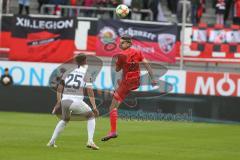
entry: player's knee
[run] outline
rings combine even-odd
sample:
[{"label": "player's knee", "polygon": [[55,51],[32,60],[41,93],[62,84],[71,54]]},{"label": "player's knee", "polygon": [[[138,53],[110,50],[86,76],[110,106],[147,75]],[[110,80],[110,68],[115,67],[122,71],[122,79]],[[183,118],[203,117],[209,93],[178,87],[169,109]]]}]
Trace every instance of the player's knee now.
[{"label": "player's knee", "polygon": [[92,112],[90,112],[89,115],[90,118],[95,117],[95,114]]},{"label": "player's knee", "polygon": [[114,103],[113,101],[110,107],[110,111],[111,110],[115,108],[118,108],[119,104],[119,102],[118,101],[114,101]]},{"label": "player's knee", "polygon": [[89,119],[96,117],[95,116],[93,112],[89,112],[86,114],[86,118]]},{"label": "player's knee", "polygon": [[70,120],[70,117],[69,118],[65,118],[63,119],[67,124]]},{"label": "player's knee", "polygon": [[118,107],[115,105],[111,105],[109,109],[112,110]]}]

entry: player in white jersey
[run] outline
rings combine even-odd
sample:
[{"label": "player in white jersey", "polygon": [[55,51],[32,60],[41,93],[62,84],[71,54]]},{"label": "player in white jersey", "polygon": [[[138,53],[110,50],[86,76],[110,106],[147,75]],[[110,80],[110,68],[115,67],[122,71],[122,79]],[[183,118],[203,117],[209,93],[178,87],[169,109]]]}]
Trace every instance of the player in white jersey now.
[{"label": "player in white jersey", "polygon": [[[70,120],[72,115],[83,116],[87,118],[87,122],[88,138],[87,147],[96,150],[100,148],[94,144],[93,139],[95,128],[95,116],[98,116],[99,113],[96,106],[95,102],[94,93],[91,86],[92,86],[91,77],[86,76],[87,67],[86,60],[86,56],[83,54],[76,56],[75,60],[77,64],[76,67],[69,70],[63,74],[62,79],[60,83],[57,88],[57,103],[52,112],[55,113],[61,105],[62,113],[62,120],[59,121],[47,146],[52,147],[56,147],[55,142],[60,133],[62,132],[67,124]],[[83,88],[87,88],[88,97],[89,97],[93,110],[83,101],[84,97]]]}]

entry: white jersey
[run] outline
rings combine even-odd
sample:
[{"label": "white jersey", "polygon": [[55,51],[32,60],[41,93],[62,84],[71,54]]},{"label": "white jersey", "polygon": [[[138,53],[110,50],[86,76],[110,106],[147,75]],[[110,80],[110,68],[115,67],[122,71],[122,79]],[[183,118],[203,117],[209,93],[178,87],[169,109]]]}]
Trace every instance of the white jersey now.
[{"label": "white jersey", "polygon": [[[73,70],[69,72],[71,73],[67,72],[62,78],[64,82],[64,88],[62,96],[62,99],[74,99],[83,100],[84,98],[84,90],[83,90],[86,85],[85,78],[84,80],[88,66],[86,64],[85,66],[81,66],[78,68],[73,69]],[[88,85],[90,85],[89,83]]]}]

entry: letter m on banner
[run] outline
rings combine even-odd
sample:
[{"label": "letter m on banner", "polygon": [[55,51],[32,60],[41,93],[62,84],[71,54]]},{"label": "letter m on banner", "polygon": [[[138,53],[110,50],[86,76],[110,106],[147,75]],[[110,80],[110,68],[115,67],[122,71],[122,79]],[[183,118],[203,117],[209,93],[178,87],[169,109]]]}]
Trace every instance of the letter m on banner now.
[{"label": "letter m on banner", "polygon": [[14,16],[12,23],[12,27],[11,32],[12,33],[9,60],[25,61],[58,62],[64,62],[69,59],[72,58],[75,47],[74,43],[76,24],[76,19],[72,18],[49,18],[45,17],[43,18],[24,16]]}]

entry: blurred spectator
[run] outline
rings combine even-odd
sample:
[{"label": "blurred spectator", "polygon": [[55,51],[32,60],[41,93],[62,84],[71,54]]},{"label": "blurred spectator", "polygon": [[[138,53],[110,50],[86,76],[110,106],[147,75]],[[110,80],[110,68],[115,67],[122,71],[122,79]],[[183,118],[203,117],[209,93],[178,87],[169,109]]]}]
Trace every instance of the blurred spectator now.
[{"label": "blurred spectator", "polygon": [[161,0],[151,0],[148,2],[150,3],[149,6],[148,10],[150,8],[153,14],[153,21],[166,21],[166,19],[163,12],[161,2]]},{"label": "blurred spectator", "polygon": [[234,5],[234,10],[233,23],[236,25],[240,25],[240,0],[235,0]]},{"label": "blurred spectator", "polygon": [[191,12],[191,23],[194,25],[199,23],[201,19],[203,12],[205,12],[205,0],[191,0],[191,9],[192,7]]},{"label": "blurred spectator", "polygon": [[128,6],[129,7],[131,7],[132,0],[122,0],[122,3]]},{"label": "blurred spectator", "polygon": [[[122,4],[123,4],[129,7],[130,9],[131,7],[132,0],[122,0]],[[131,16],[131,14],[133,13],[129,12],[128,16],[126,18],[132,17]]]},{"label": "blurred spectator", "polygon": [[[110,1],[108,0],[95,0],[95,5],[98,7],[107,7]],[[97,18],[103,18],[103,15],[106,13],[104,11],[100,10],[98,10],[97,13]]]},{"label": "blurred spectator", "polygon": [[161,21],[162,22],[166,21],[166,19],[163,12],[161,2],[161,0],[158,0],[157,9],[158,7],[157,21]]},{"label": "blurred spectator", "polygon": [[120,4],[122,4],[122,0],[111,0],[111,5],[112,7],[116,7]]},{"label": "blurred spectator", "polygon": [[157,21],[158,10],[158,6],[159,0],[150,0],[149,8],[150,8],[153,14],[153,20],[156,21]]},{"label": "blurred spectator", "polygon": [[86,7],[91,7],[95,4],[95,0],[82,0],[82,5]]},{"label": "blurred spectator", "polygon": [[235,0],[225,0],[226,6],[226,10],[224,16],[224,21],[226,21],[228,19],[231,7],[233,6],[233,1]]},{"label": "blurred spectator", "polygon": [[172,14],[176,15],[178,3],[179,0],[167,0],[168,9],[172,12]]},{"label": "blurred spectator", "polygon": [[[76,9],[69,9],[69,14],[68,15],[72,17],[73,16],[78,16],[78,10]],[[69,5],[73,6],[73,7],[78,5],[78,3],[79,5],[78,0],[69,0]]]},{"label": "blurred spectator", "polygon": [[134,20],[141,20],[142,18],[142,13],[140,11],[143,7],[143,0],[132,0],[132,1],[131,5],[132,9],[131,19]]},{"label": "blurred spectator", "polygon": [[55,5],[54,9],[52,14],[56,15],[60,15],[58,16],[63,15],[64,15],[64,11],[62,9],[62,12],[59,6],[60,5],[67,5],[68,4],[68,0],[49,0],[49,4],[51,4]]},{"label": "blurred spectator", "polygon": [[97,7],[107,7],[107,6],[110,2],[110,0],[95,0],[95,3]]},{"label": "blurred spectator", "polygon": [[197,18],[198,8],[200,5],[200,1],[198,0],[191,0],[191,9],[192,7],[191,12],[191,21],[193,25],[197,24]]},{"label": "blurred spectator", "polygon": [[181,23],[183,19],[182,17],[183,15],[183,7],[185,1],[186,3],[186,22],[190,22],[191,12],[191,2],[189,0],[187,1],[183,0],[179,0],[178,2],[177,11],[177,18],[179,23]]},{"label": "blurred spectator", "polygon": [[219,24],[223,25],[224,23],[224,16],[226,9],[226,5],[224,0],[217,0],[216,5],[216,23]]},{"label": "blurred spectator", "polygon": [[[49,0],[38,0],[38,12],[41,13],[41,11],[42,5],[50,3],[49,2]],[[47,13],[47,10],[43,11],[46,13]]]},{"label": "blurred spectator", "polygon": [[68,0],[49,0],[49,4],[62,5],[66,5],[68,2]]},{"label": "blurred spectator", "polygon": [[[94,4],[94,0],[84,0],[83,2],[83,6],[88,7],[92,7]],[[92,11],[90,10],[84,10],[84,16],[87,17],[91,17],[92,15]]]},{"label": "blurred spectator", "polygon": [[9,69],[7,68],[5,68],[4,73],[1,77],[0,81],[3,86],[9,86],[13,84],[13,79],[9,74]]},{"label": "blurred spectator", "polygon": [[[150,9],[150,4],[151,0],[143,0],[143,9]],[[142,20],[146,20],[146,19],[148,15],[147,13],[142,13]]]},{"label": "blurred spectator", "polygon": [[3,0],[2,5],[2,11],[3,13],[7,13],[7,7],[9,6],[8,2],[9,4],[9,0]]},{"label": "blurred spectator", "polygon": [[201,19],[202,15],[206,10],[205,7],[205,2],[206,4],[205,0],[198,0],[200,1],[197,12],[197,18],[196,16],[197,23],[199,23]]},{"label": "blurred spectator", "polygon": [[29,13],[29,0],[18,0],[19,6],[19,14],[23,14],[22,13],[24,6],[25,8],[27,16]]}]

